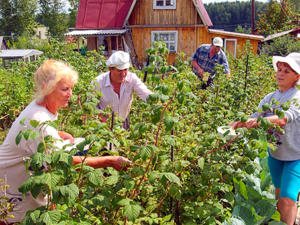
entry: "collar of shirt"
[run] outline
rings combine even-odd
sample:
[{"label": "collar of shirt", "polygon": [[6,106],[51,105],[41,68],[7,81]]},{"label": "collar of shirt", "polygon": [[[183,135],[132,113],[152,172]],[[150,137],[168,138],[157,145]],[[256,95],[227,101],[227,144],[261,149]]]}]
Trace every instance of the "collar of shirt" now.
[{"label": "collar of shirt", "polygon": [[[108,72],[108,76],[105,77],[104,87],[105,85],[105,87],[109,87],[109,86],[113,87],[110,80],[110,72]],[[128,73],[125,78],[123,82],[121,83],[128,82],[129,82],[129,75],[128,77],[129,73],[129,70]]]}]

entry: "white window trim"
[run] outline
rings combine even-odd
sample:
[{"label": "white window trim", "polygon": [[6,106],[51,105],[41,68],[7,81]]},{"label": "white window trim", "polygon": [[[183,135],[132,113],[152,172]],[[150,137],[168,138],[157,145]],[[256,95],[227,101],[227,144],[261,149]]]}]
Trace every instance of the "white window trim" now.
[{"label": "white window trim", "polygon": [[171,51],[170,49],[170,53],[175,53],[177,52],[178,38],[178,31],[176,30],[154,30],[156,31],[151,31],[151,44],[155,41],[154,38],[154,34],[157,33],[175,33],[175,51]]},{"label": "white window trim", "polygon": [[226,47],[227,41],[234,41],[235,45],[234,43],[234,57],[236,57],[237,47],[237,39],[225,39],[225,44],[224,49],[226,53]]},{"label": "white window trim", "polygon": [[[171,6],[158,6],[156,5],[157,1],[158,0],[153,0],[153,9],[176,9],[176,0],[171,0],[173,1],[173,5]],[[164,4],[165,2],[167,0],[164,0]]]}]

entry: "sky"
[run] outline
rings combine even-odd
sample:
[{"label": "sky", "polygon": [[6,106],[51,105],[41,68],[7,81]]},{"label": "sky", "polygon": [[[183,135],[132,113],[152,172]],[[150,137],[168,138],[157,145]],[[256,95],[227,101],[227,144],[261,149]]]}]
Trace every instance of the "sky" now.
[{"label": "sky", "polygon": [[[250,0],[203,0],[201,1],[205,4],[212,3],[216,2],[214,3],[224,2],[228,2],[243,1],[252,1]],[[268,0],[256,0],[254,1],[264,2],[268,2]]]}]

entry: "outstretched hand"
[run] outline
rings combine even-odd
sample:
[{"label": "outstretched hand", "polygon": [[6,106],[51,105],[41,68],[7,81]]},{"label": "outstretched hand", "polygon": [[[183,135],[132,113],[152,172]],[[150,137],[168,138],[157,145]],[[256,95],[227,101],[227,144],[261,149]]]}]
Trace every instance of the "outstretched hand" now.
[{"label": "outstretched hand", "polygon": [[58,131],[59,136],[64,140],[70,140],[70,143],[74,143],[74,139],[72,135],[66,132],[62,131]]},{"label": "outstretched hand", "polygon": [[229,127],[230,125],[233,129],[245,127],[248,129],[252,128],[257,126],[257,122],[256,118],[249,118],[246,122],[236,121],[229,124]]},{"label": "outstretched hand", "polygon": [[113,157],[112,162],[112,167],[117,170],[119,171],[122,170],[126,171],[128,167],[132,166],[132,162],[126,158],[125,158],[121,156],[110,156]]},{"label": "outstretched hand", "polygon": [[75,165],[83,162],[84,160],[86,164],[86,165],[90,166],[94,168],[101,168],[112,167],[117,170],[119,171],[122,170],[126,171],[128,167],[132,166],[132,162],[126,158],[121,156],[107,156],[85,157],[87,158],[80,156],[73,156],[73,165]]}]

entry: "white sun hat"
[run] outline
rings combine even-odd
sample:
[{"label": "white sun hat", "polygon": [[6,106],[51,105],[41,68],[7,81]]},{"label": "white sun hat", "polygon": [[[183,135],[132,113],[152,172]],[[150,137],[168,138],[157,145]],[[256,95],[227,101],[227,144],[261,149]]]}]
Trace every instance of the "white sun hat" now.
[{"label": "white sun hat", "polygon": [[106,63],[107,66],[110,67],[115,67],[120,70],[128,69],[129,68],[131,64],[130,63],[130,58],[128,53],[123,51],[116,51],[110,56]]},{"label": "white sun hat", "polygon": [[213,44],[214,46],[223,47],[223,40],[219,37],[215,37],[213,40]]},{"label": "white sun hat", "polygon": [[279,56],[273,56],[273,58],[272,58],[274,70],[277,72],[278,68],[277,67],[277,63],[279,62],[283,62],[288,64],[296,73],[300,75],[300,53],[296,52],[292,52],[294,53],[291,53],[285,57]]}]

